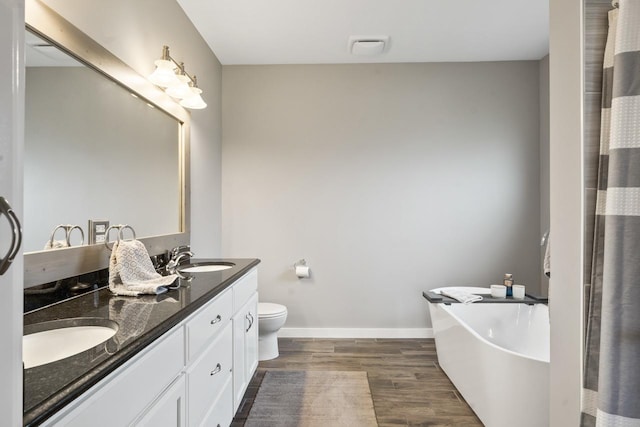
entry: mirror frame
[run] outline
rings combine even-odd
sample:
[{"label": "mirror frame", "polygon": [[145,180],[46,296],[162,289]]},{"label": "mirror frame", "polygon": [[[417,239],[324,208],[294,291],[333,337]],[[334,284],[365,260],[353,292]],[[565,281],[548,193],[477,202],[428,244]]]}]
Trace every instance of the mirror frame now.
[{"label": "mirror frame", "polygon": [[[190,128],[190,113],[165,93],[102,46],[50,8],[37,0],[25,0],[25,17],[26,29],[32,32],[81,62],[90,68],[100,73],[177,120],[180,127],[179,173],[181,182],[180,189],[180,232],[169,234],[140,238],[151,256],[161,254],[173,247],[190,243],[190,152],[189,148]],[[103,244],[94,244],[54,250],[24,253],[24,288],[39,285],[64,278],[76,276],[105,268],[109,266],[110,250]]]}]

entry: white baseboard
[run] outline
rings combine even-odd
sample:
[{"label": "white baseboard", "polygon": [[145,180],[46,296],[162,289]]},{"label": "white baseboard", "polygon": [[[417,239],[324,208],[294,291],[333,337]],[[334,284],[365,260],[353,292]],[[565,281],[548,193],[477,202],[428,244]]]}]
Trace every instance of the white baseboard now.
[{"label": "white baseboard", "polygon": [[279,337],[288,338],[394,338],[398,339],[409,338],[434,338],[433,328],[281,328],[278,334]]}]

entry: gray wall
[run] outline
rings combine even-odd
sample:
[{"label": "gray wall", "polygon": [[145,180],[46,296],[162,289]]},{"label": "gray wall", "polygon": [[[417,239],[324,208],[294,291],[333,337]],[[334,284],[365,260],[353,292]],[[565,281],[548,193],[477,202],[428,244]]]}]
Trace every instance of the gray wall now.
[{"label": "gray wall", "polygon": [[[260,300],[284,303],[290,311],[286,327],[342,328],[421,328],[430,324],[422,291],[444,285],[486,285],[500,281],[504,272],[512,272],[517,280],[537,290],[540,282],[539,87],[538,62],[283,66],[223,66],[223,256],[260,257]],[[312,269],[312,279],[298,281],[291,267],[299,258],[305,258]]]},{"label": "gray wall", "polygon": [[77,0],[54,1],[44,0],[47,4],[142,75],[147,77],[154,69],[154,61],[160,57],[163,45],[168,45],[174,58],[185,63],[187,71],[198,76],[198,84],[208,105],[205,110],[192,110],[191,147],[191,233],[192,246],[197,256],[220,256],[221,186],[221,112],[220,108],[221,90],[221,65],[175,0],[143,0],[139,1],[119,0],[104,2]]}]

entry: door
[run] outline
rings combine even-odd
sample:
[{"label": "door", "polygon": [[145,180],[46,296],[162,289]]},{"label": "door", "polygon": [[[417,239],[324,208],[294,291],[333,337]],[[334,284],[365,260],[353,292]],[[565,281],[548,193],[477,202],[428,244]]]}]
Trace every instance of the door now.
[{"label": "door", "polygon": [[[0,0],[0,196],[6,200],[20,221],[22,217],[22,162],[24,123],[24,74],[23,45],[25,25],[24,20],[24,0]],[[0,340],[3,344],[0,351],[0,425],[13,426],[22,425],[22,338],[23,270],[22,253],[21,249],[16,252],[13,262],[0,277],[0,289],[2,293],[0,300]],[[4,214],[0,216],[0,250],[2,258],[11,251],[12,240],[15,249],[14,228],[7,220],[8,216]]]}]

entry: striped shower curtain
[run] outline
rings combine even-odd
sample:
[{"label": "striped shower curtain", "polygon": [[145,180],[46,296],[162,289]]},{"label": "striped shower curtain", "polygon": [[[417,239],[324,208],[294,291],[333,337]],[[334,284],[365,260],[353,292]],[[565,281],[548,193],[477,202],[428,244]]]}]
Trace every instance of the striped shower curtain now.
[{"label": "striped shower curtain", "polygon": [[609,12],[609,29],[604,61],[601,126],[601,134],[596,217],[592,263],[591,286],[587,313],[581,426],[640,427],[640,0],[619,0],[619,7]]}]

